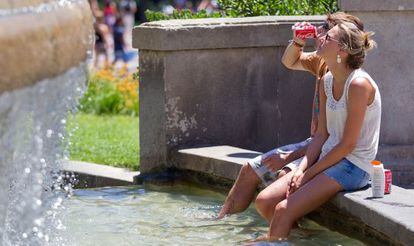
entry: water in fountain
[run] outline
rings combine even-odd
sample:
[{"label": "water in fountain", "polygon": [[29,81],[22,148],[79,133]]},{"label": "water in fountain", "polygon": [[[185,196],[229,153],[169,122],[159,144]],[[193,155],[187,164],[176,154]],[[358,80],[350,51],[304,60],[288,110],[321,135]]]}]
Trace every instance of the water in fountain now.
[{"label": "water in fountain", "polygon": [[[65,144],[70,144],[66,139],[65,128],[67,114],[77,106],[77,100],[84,89],[87,73],[84,63],[53,79],[47,79],[39,82],[34,86],[9,92],[5,92],[0,95],[0,148],[2,152],[0,159],[0,168],[2,176],[0,186],[0,230],[4,245],[43,245],[50,240],[53,228],[62,228],[60,221],[56,216],[56,212],[62,200],[63,192],[55,192],[63,187],[68,191],[69,187],[62,185],[63,177],[58,172],[59,164],[67,158],[67,154],[64,152]],[[58,242],[58,237],[53,236]]]}]

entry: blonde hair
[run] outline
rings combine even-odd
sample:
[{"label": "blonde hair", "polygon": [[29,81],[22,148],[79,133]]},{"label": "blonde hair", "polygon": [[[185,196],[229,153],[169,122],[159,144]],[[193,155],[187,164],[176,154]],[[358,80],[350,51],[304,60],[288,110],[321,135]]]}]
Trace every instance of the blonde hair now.
[{"label": "blonde hair", "polygon": [[331,13],[333,14],[329,13],[328,12],[326,21],[331,25],[331,28],[336,25],[345,22],[350,22],[356,25],[360,30],[364,30],[364,25],[362,21],[357,17],[346,13],[344,12],[339,12]]},{"label": "blonde hair", "polygon": [[370,38],[375,34],[372,32],[366,32],[359,29],[355,24],[348,22],[343,22],[338,24],[339,30],[338,40],[342,50],[348,53],[348,57],[345,63],[351,68],[356,69],[361,67],[365,59],[366,53],[375,47],[376,47],[376,42]]}]

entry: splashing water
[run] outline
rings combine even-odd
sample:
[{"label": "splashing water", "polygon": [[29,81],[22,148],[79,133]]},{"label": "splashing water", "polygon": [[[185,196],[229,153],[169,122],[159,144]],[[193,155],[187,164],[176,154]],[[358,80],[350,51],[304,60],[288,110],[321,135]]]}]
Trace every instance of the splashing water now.
[{"label": "splashing water", "polygon": [[[32,86],[0,93],[0,172],[2,176],[0,180],[0,245],[59,245],[64,243],[59,235],[59,231],[63,228],[58,212],[62,206],[63,197],[71,195],[71,187],[64,184],[64,180],[73,179],[72,175],[62,175],[59,171],[60,162],[67,160],[67,154],[68,137],[65,130],[67,114],[74,110],[86,84],[87,71],[85,62],[70,69],[56,77],[39,81]],[[53,0],[33,1],[7,0],[4,9],[0,9],[0,20],[10,18],[19,19],[20,16],[35,15],[51,12],[61,9],[70,9],[79,4],[84,4],[87,0]],[[82,41],[87,45],[92,44],[94,37],[91,27],[90,32]],[[14,30],[9,34],[16,35],[16,31]],[[54,27],[51,23],[50,30]],[[38,52],[42,52],[41,47]]]},{"label": "splashing water", "polygon": [[[63,180],[73,178],[69,176],[62,176],[59,172],[59,164],[66,159],[69,153],[65,153],[65,146],[69,144],[65,131],[67,114],[74,110],[78,100],[84,90],[87,72],[85,63],[79,66],[71,69],[57,77],[40,81],[33,86],[13,91],[5,92],[0,95],[0,148],[2,152],[0,156],[0,172],[2,176],[0,180],[0,244],[7,245],[46,245],[51,243],[60,244],[59,237],[55,228],[62,228],[57,212],[62,202],[62,196],[69,195],[71,188],[63,184]],[[62,188],[65,192],[59,192]]]}]

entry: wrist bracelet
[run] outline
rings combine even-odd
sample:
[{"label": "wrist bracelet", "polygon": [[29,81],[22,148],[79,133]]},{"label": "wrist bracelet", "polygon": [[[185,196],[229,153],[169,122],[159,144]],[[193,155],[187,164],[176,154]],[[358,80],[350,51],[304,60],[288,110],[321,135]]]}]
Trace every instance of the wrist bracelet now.
[{"label": "wrist bracelet", "polygon": [[297,40],[291,39],[293,40],[289,40],[289,44],[290,43],[297,47],[301,49],[304,47],[304,44],[301,44],[296,41]]}]

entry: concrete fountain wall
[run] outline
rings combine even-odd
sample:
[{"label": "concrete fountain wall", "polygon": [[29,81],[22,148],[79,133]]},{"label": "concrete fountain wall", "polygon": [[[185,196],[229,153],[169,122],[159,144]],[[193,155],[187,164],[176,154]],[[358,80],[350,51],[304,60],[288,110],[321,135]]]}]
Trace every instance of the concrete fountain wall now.
[{"label": "concrete fountain wall", "polygon": [[139,60],[140,68],[140,148],[141,172],[150,172],[170,165],[171,154],[178,148],[185,146],[208,145],[229,145],[261,151],[265,151],[279,145],[301,140],[309,136],[314,77],[305,72],[291,72],[280,63],[281,57],[291,35],[291,26],[295,21],[308,20],[317,23],[322,21],[323,17],[314,16],[310,17],[261,17],[234,19],[226,18],[218,19],[162,21],[144,24],[134,29],[134,46],[140,50]]},{"label": "concrete fountain wall", "polygon": [[52,226],[48,227],[43,222],[47,220],[42,213],[51,208],[44,200],[47,195],[43,192],[53,185],[48,175],[57,168],[57,163],[64,155],[61,150],[67,113],[76,103],[76,97],[85,85],[87,72],[85,61],[92,46],[93,34],[91,11],[87,0],[8,0],[0,2],[0,137],[0,214],[0,245],[42,245],[50,239],[48,235]]}]

